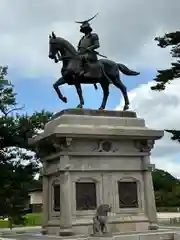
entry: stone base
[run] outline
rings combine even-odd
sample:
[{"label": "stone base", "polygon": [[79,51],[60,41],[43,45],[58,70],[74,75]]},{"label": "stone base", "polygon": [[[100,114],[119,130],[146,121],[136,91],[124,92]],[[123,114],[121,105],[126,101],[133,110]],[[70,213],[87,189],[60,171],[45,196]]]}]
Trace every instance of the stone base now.
[{"label": "stone base", "polygon": [[[72,231],[75,236],[81,235],[85,235],[85,236],[94,234],[93,233],[92,223],[92,219],[75,219],[77,220],[73,221],[73,226],[71,231],[59,230],[60,228],[59,223],[60,222],[56,221],[51,222],[51,220],[46,227],[47,233],[51,235],[55,235],[68,236],[72,235]],[[147,231],[149,226],[148,218],[147,220],[144,216],[140,217],[142,218],[133,216],[134,217],[130,217],[134,220],[126,221],[121,220],[123,219],[117,219],[109,220],[108,227],[108,232],[113,233],[123,232],[125,233],[137,231],[138,232],[143,231]]]},{"label": "stone base", "polygon": [[[108,204],[113,208],[108,221],[109,232],[116,233],[139,231],[148,231],[148,229],[158,229],[150,223],[157,223],[156,211],[152,179],[151,173],[153,166],[150,161],[150,152],[154,145],[154,141],[159,139],[163,136],[164,132],[160,130],[149,129],[146,125],[144,120],[137,117],[135,112],[101,111],[82,109],[68,109],[57,114],[46,124],[43,132],[31,139],[31,144],[36,146],[40,155],[43,166],[43,209],[44,217],[43,221],[46,226],[47,234],[54,235],[71,235],[71,230],[64,231],[61,226],[72,226],[72,232],[76,235],[83,235],[87,236],[92,234],[92,219],[95,214],[97,207],[101,204]],[[59,193],[54,194],[54,184],[60,185]],[[53,205],[60,196],[60,206],[58,207]],[[129,200],[126,202],[127,196]]]},{"label": "stone base", "polygon": [[[77,240],[81,239],[86,240],[92,240],[96,239],[100,240],[101,239],[108,238],[108,240],[174,240],[180,240],[180,234],[177,230],[165,229],[164,230],[160,230],[152,232],[152,231],[135,232],[123,233],[123,232],[119,234],[119,233],[111,235],[108,234],[103,236],[93,236],[91,235],[87,236],[79,235],[71,237],[71,239]],[[49,240],[53,239],[54,240],[55,238],[58,239],[69,239],[69,237],[56,236],[56,237],[52,235],[50,236],[49,234],[48,238]]]},{"label": "stone base", "polygon": [[70,236],[74,235],[73,232],[73,230],[71,229],[60,229],[59,235],[62,236],[66,237],[64,236]]},{"label": "stone base", "polygon": [[157,224],[150,224],[148,228],[150,230],[158,230],[158,228],[159,228]]},{"label": "stone base", "polygon": [[46,228],[42,227],[41,232],[42,235],[47,235],[48,233],[48,228]]}]

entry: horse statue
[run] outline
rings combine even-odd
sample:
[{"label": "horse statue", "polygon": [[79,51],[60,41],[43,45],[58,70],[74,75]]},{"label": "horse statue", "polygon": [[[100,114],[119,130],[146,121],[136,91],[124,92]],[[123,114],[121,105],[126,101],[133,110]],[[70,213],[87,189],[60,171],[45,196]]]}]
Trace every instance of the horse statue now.
[{"label": "horse statue", "polygon": [[74,85],[77,91],[79,97],[80,103],[76,108],[83,108],[84,102],[83,94],[82,93],[81,84],[93,84],[96,90],[97,88],[97,83],[100,83],[103,91],[103,99],[99,110],[105,109],[109,94],[109,85],[113,84],[120,89],[123,95],[125,103],[123,109],[124,111],[129,109],[129,101],[127,91],[125,85],[121,81],[119,75],[119,70],[124,74],[131,76],[136,76],[140,74],[140,73],[131,70],[124,65],[119,63],[115,63],[114,61],[106,59],[99,59],[98,63],[100,70],[100,74],[97,75],[97,77],[93,76],[88,78],[80,74],[83,70],[82,58],[80,53],[76,50],[70,42],[65,39],[60,37],[56,37],[55,33],[53,31],[49,38],[49,58],[54,60],[56,63],[62,60],[62,66],[61,73],[62,77],[57,80],[53,85],[54,88],[58,96],[63,102],[67,103],[67,97],[63,96],[59,88],[62,85],[66,84],[70,85]]},{"label": "horse statue", "polygon": [[93,218],[93,233],[94,235],[101,234],[101,233],[104,234],[108,233],[107,223],[108,217],[108,212],[111,212],[111,207],[107,204],[101,204],[97,209],[95,216]]}]

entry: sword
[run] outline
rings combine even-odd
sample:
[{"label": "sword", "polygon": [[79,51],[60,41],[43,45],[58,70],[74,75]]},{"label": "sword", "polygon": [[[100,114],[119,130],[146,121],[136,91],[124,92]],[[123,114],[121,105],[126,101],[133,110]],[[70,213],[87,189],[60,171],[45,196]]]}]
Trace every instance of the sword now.
[{"label": "sword", "polygon": [[[100,54],[98,51],[95,50],[91,50],[87,48],[83,48],[85,51],[93,52],[99,56],[104,57],[104,58],[107,58],[107,56]],[[81,47],[82,48],[82,47]]]},{"label": "sword", "polygon": [[[59,62],[57,61],[62,61],[63,57],[62,59],[61,56],[59,52],[58,50],[57,54],[56,52],[57,58],[56,55],[54,61],[55,59],[55,63]],[[93,52],[98,55],[104,58],[107,58],[107,56],[103,55],[98,52],[94,50],[85,49],[86,51]],[[68,59],[72,57],[64,57],[65,60],[67,58]],[[83,53],[78,54],[80,55]]]},{"label": "sword", "polygon": [[94,52],[98,55],[102,57],[107,58],[107,56],[103,55],[96,51],[92,51]]}]

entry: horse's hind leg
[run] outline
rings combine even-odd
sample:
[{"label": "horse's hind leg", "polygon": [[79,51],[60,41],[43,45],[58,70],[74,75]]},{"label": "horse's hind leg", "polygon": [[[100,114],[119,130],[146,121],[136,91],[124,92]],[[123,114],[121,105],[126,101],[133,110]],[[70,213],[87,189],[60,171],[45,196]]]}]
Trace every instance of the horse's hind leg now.
[{"label": "horse's hind leg", "polygon": [[78,108],[83,108],[84,103],[84,99],[83,98],[81,84],[79,83],[75,83],[75,86],[79,97],[80,103],[77,107]]},{"label": "horse's hind leg", "polygon": [[107,101],[109,94],[109,83],[105,82],[107,81],[102,81],[100,82],[103,92],[103,98],[102,103],[99,109],[100,110],[101,110],[105,109]]},{"label": "horse's hind leg", "polygon": [[125,103],[123,110],[125,111],[129,109],[129,104],[130,104],[128,96],[126,87],[122,82],[119,77],[120,76],[115,76],[117,77],[111,78],[113,83],[116,87],[120,89],[123,95]]}]

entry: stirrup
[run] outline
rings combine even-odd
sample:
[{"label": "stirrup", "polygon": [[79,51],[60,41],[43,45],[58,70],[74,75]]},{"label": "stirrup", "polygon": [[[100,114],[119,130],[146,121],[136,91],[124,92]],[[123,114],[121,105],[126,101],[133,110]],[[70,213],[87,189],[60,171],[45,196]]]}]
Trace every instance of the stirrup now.
[{"label": "stirrup", "polygon": [[83,76],[85,73],[83,69],[81,72],[80,70],[79,76]]},{"label": "stirrup", "polygon": [[92,77],[91,73],[89,72],[85,73],[84,72],[84,77]]}]

